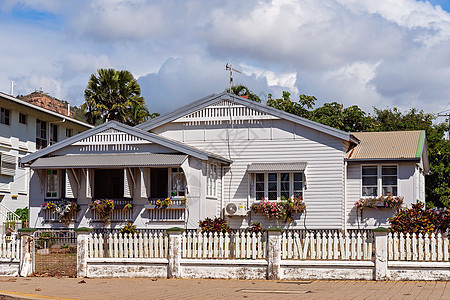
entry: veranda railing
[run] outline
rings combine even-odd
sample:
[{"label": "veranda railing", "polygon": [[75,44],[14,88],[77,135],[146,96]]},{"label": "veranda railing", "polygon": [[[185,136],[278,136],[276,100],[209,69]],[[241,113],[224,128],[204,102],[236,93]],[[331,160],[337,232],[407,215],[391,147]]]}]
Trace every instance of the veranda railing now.
[{"label": "veranda railing", "polygon": [[[119,221],[117,222],[132,221],[133,219],[133,208],[129,209],[126,208],[126,205],[130,204],[134,204],[132,199],[113,199],[115,208],[111,210],[110,214],[109,221]],[[95,210],[92,210],[92,215],[93,221],[101,221],[101,219],[98,215]]]}]

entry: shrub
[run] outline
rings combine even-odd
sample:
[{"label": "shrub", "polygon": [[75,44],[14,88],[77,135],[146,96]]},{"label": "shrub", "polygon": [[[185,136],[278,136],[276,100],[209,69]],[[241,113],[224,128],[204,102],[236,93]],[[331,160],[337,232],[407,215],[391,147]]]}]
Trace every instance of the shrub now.
[{"label": "shrub", "polygon": [[247,231],[251,233],[256,233],[256,234],[260,233],[264,233],[264,229],[263,231],[261,223],[257,222],[252,222],[252,224],[248,227]]},{"label": "shrub", "polygon": [[390,220],[391,227],[390,228],[392,232],[415,233],[435,233],[439,232],[444,233],[450,228],[450,209],[424,209],[424,204],[422,203],[412,204],[412,208],[400,209]]},{"label": "shrub", "polygon": [[15,210],[15,212],[19,217],[22,222],[24,222],[28,221],[29,217],[29,211],[28,207],[24,207],[26,208],[19,208]]},{"label": "shrub", "polygon": [[119,234],[135,234],[139,232],[136,229],[136,225],[133,225],[129,222],[121,228],[119,232]]},{"label": "shrub", "polygon": [[201,232],[204,233],[215,232],[220,233],[220,232],[224,233],[228,232],[229,233],[232,231],[227,224],[227,222],[223,219],[217,217],[213,219],[209,218],[205,218],[203,221],[199,221],[199,227],[201,228]]}]

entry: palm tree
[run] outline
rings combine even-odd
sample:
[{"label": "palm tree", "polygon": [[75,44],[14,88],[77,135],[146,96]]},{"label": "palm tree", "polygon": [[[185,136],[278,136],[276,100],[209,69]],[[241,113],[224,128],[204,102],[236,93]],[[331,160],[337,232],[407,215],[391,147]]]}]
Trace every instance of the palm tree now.
[{"label": "palm tree", "polygon": [[226,91],[230,93],[234,94],[238,96],[247,96],[248,99],[256,102],[261,103],[261,101],[260,97],[259,97],[247,88],[246,86],[242,85],[233,85],[231,88],[231,92],[229,88]]},{"label": "palm tree", "polygon": [[154,114],[151,115],[146,107],[144,98],[140,96],[140,87],[136,80],[130,72],[126,70],[117,71],[113,69],[98,69],[98,76],[92,74],[85,90],[85,102],[81,107],[85,114],[88,123],[95,125],[112,120],[133,126],[145,121],[150,117],[154,117]]}]

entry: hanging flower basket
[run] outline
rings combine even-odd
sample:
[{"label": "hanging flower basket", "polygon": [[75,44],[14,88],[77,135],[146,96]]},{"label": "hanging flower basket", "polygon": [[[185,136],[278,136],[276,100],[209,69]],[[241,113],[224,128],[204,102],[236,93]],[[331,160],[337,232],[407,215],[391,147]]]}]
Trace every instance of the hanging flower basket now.
[{"label": "hanging flower basket", "polygon": [[114,209],[115,205],[114,206],[114,201],[110,199],[98,199],[100,200],[96,200],[89,204],[90,207],[95,210],[95,212],[98,216],[103,222],[104,224],[108,224],[111,211]]},{"label": "hanging flower basket", "polygon": [[56,202],[58,203],[48,202],[44,202],[41,208],[51,211],[58,216],[59,220],[66,225],[70,224],[77,214],[80,209],[78,204],[74,201],[70,200],[60,200]]}]

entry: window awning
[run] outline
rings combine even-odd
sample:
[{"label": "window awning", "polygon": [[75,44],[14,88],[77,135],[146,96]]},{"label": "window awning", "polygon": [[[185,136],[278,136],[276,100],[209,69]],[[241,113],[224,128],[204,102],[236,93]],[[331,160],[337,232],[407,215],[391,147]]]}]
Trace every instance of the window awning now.
[{"label": "window awning", "polygon": [[31,169],[44,169],[87,168],[97,168],[130,167],[164,167],[179,166],[187,159],[188,155],[170,154],[157,154],[141,153],[139,154],[96,154],[74,155],[69,155],[40,158],[31,164]]},{"label": "window awning", "polygon": [[253,163],[249,165],[248,166],[247,170],[249,173],[268,172],[277,172],[282,171],[291,172],[300,171],[304,171],[308,163],[304,162],[287,162],[285,163]]}]

